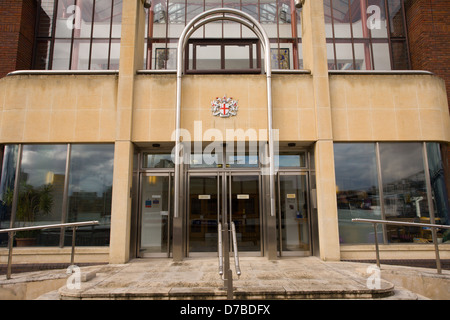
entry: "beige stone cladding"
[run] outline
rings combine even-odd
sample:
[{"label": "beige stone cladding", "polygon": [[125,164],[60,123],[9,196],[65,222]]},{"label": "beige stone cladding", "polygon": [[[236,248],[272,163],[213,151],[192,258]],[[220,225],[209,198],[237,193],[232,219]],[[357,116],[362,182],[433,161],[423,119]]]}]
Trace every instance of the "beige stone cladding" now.
[{"label": "beige stone cladding", "polygon": [[447,98],[444,82],[436,76],[427,74],[363,75],[330,75],[330,91],[332,111],[334,141],[450,141],[450,125]]}]

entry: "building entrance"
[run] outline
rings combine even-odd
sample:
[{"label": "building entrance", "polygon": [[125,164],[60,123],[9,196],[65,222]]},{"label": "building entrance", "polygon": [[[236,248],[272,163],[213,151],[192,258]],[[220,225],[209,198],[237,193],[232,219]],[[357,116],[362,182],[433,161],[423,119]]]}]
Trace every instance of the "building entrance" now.
[{"label": "building entrance", "polygon": [[[260,177],[258,173],[232,172],[218,172],[214,174],[208,173],[193,173],[189,174],[188,222],[187,226],[188,242],[188,257],[200,252],[212,252],[217,253],[218,237],[218,222],[224,223],[225,215],[229,223],[235,222],[238,247],[239,252],[254,252],[260,254],[261,250]],[[226,211],[227,215],[222,214]]]},{"label": "building entrance", "polygon": [[193,153],[184,165],[182,201],[183,205],[180,215],[183,222],[179,228],[174,222],[174,164],[171,158],[170,147],[166,149],[160,148],[140,153],[138,208],[136,229],[137,233],[137,257],[172,257],[174,249],[181,248],[184,257],[218,255],[218,225],[234,222],[239,254],[257,256],[264,256],[270,250],[279,256],[300,255],[312,255],[312,239],[311,224],[314,220],[314,206],[312,202],[311,175],[309,168],[309,153],[301,150],[281,154],[277,157],[278,171],[275,177],[276,212],[272,216],[270,212],[268,202],[268,178],[264,173],[264,167],[259,160],[259,151],[252,154],[248,149],[240,156],[227,153],[225,146],[206,156],[205,152]]}]

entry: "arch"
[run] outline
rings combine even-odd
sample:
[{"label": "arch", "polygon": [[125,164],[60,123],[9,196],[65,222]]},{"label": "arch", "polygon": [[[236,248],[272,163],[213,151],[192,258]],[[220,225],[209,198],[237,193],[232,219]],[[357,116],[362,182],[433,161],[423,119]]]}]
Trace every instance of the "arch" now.
[{"label": "arch", "polygon": [[180,218],[179,214],[181,206],[180,183],[182,175],[182,166],[181,159],[183,159],[180,130],[181,130],[181,85],[183,73],[183,55],[187,42],[192,34],[199,28],[211,22],[221,20],[226,20],[239,23],[247,27],[254,32],[256,36],[260,39],[265,55],[265,69],[267,81],[268,126],[269,136],[268,146],[269,156],[269,165],[270,215],[275,217],[275,203],[274,180],[275,169],[274,166],[274,157],[272,119],[272,96],[270,46],[269,38],[259,22],[250,15],[242,11],[230,8],[218,8],[206,11],[198,15],[189,22],[183,30],[178,42],[177,59],[176,111],[175,154],[174,196],[174,218]]}]

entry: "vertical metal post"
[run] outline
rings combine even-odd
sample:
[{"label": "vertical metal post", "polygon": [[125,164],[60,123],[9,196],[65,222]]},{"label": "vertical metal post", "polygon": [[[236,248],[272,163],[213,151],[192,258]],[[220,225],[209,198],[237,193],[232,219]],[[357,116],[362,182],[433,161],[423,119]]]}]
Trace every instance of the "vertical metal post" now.
[{"label": "vertical metal post", "polygon": [[434,227],[432,227],[432,236],[435,252],[436,259],[436,263],[437,273],[440,274],[442,273],[440,257],[439,252],[438,244],[437,239],[436,228]]},{"label": "vertical metal post", "polygon": [[378,268],[380,268],[380,263],[379,248],[377,234],[377,224],[375,223],[373,224],[374,228],[374,236],[375,240],[376,254],[376,260]]},{"label": "vertical metal post", "polygon": [[[427,193],[428,206],[429,208],[430,224],[435,224],[434,205],[432,199],[432,189],[430,175],[427,150],[426,147],[426,142],[423,142],[422,147],[424,166],[425,177]],[[441,264],[438,245],[437,238],[436,228],[432,227],[431,229],[435,252],[437,272],[441,275]]]},{"label": "vertical metal post", "polygon": [[73,227],[72,234],[72,241],[71,258],[71,265],[75,264],[74,263],[75,247],[76,228],[77,227]]},{"label": "vertical metal post", "polygon": [[7,280],[11,279],[12,265],[12,260],[13,246],[14,236],[15,232],[9,232],[8,235],[9,235],[8,250],[8,256],[7,273],[6,278]]},{"label": "vertical metal post", "polygon": [[[227,298],[228,300],[232,300],[233,298],[233,287],[232,274],[232,270],[230,269],[228,269],[227,274],[228,281],[227,282]],[[229,259],[229,255],[228,253],[228,257]]]},{"label": "vertical metal post", "polygon": [[222,231],[222,225],[220,221],[218,224],[218,246],[219,264],[219,275],[223,276],[223,250]]},{"label": "vertical metal post", "polygon": [[[67,146],[66,160],[65,175],[63,194],[62,209],[62,214],[61,223],[66,223],[67,221],[68,203],[68,194],[69,182],[70,176],[69,178],[71,150],[71,146],[70,142]],[[60,231],[60,242],[59,244],[60,248],[64,248],[65,230],[63,226]]]},{"label": "vertical metal post", "polygon": [[[380,143],[376,142],[375,147],[376,155],[377,177],[380,203],[381,215],[381,220],[386,220],[385,211],[384,194],[382,177],[381,170],[381,161],[379,144]],[[383,223],[382,225],[383,237],[383,243],[386,244],[387,242],[387,236],[386,227]]]},{"label": "vertical metal post", "polygon": [[230,268],[230,245],[228,216],[227,200],[230,195],[228,195],[227,182],[227,175],[224,171],[222,181],[222,205],[223,213],[222,218],[223,224],[223,228],[222,230],[223,234],[222,239],[223,237],[224,269],[224,275],[225,273],[224,282],[224,287],[227,291],[227,299],[233,299],[233,285],[232,272]]}]

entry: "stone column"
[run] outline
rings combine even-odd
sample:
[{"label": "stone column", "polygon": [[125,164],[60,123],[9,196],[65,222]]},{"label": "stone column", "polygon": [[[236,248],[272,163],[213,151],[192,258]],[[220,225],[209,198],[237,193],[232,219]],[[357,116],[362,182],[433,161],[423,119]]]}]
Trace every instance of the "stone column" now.
[{"label": "stone column", "polygon": [[320,258],[324,260],[340,260],[340,252],[338,227],[335,174],[334,163],[333,136],[332,128],[328,70],[327,53],[325,30],[325,23],[323,1],[315,0],[306,0],[302,10],[302,43],[305,69],[311,70],[313,80],[315,113],[317,126],[317,141],[315,145],[315,159],[317,194],[317,205]]},{"label": "stone column", "polygon": [[145,11],[141,0],[128,0],[123,2],[122,15],[122,28],[120,54],[120,61],[117,96],[117,109],[114,165],[111,223],[110,248],[110,263],[126,263],[130,258],[130,247],[132,187],[133,156],[134,146],[132,142],[132,130],[135,72],[143,66],[144,49]]}]

